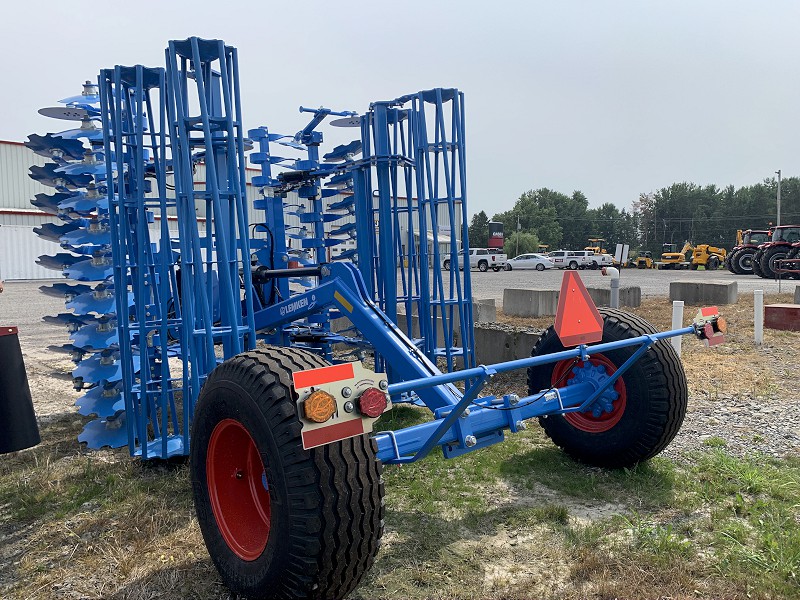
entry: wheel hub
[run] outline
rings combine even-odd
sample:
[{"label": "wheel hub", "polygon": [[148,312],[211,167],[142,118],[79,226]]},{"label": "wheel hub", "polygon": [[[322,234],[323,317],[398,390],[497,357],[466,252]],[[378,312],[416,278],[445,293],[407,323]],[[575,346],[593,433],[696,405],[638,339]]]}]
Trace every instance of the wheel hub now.
[{"label": "wheel hub", "polygon": [[[627,397],[624,381],[620,377],[600,394],[584,412],[572,412],[564,414],[564,418],[572,425],[580,430],[592,433],[599,433],[610,430],[620,421],[625,410]],[[590,356],[589,361],[580,361],[576,364],[573,360],[562,361],[556,364],[552,376],[552,384],[569,386],[581,383],[591,383],[596,390],[605,385],[616,371],[616,367],[612,361],[602,354]]]}]

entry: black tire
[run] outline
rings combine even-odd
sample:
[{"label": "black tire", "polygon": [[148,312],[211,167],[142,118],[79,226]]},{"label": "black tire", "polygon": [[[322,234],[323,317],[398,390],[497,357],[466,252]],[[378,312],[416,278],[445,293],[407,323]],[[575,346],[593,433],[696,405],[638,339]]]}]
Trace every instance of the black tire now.
[{"label": "black tire", "polygon": [[[252,598],[342,598],[355,588],[374,561],[382,534],[384,517],[382,467],[375,455],[375,444],[365,435],[307,450],[303,450],[290,373],[330,364],[311,352],[290,348],[267,348],[241,354],[222,363],[210,373],[197,402],[192,429],[191,462],[192,485],[198,519],[208,551],[225,584],[234,592]],[[235,470],[236,477],[213,474]],[[222,514],[223,533],[214,511]],[[268,487],[260,482],[265,474]]]},{"label": "black tire", "polygon": [[571,261],[568,266],[569,269],[573,270],[577,270],[578,266],[578,263],[575,261]]},{"label": "black tire", "polygon": [[720,261],[718,257],[716,256],[710,256],[707,262],[706,269],[709,270],[717,270],[720,265]]},{"label": "black tire", "polygon": [[443,263],[443,270],[450,270],[450,265],[451,263],[449,259],[445,259]]},{"label": "black tire", "polygon": [[732,264],[737,274],[753,274],[754,270],[754,258],[758,249],[752,248],[742,248],[735,253],[734,258],[731,259]]},{"label": "black tire", "polygon": [[781,245],[770,247],[763,251],[760,261],[761,270],[766,278],[772,278],[776,277],[775,268],[775,261],[785,259],[790,248],[788,246]]},{"label": "black tire", "polygon": [[766,277],[762,270],[760,266],[761,258],[763,255],[763,251],[759,249],[753,256],[751,264],[753,269],[753,273],[762,278]]},{"label": "black tire", "polygon": [[502,268],[498,265],[496,265],[492,267],[492,270],[495,272],[499,272],[501,269]]},{"label": "black tire", "polygon": [[[540,419],[540,423],[552,441],[573,457],[590,465],[613,468],[629,467],[654,456],[663,450],[676,435],[683,421],[688,401],[687,381],[680,359],[669,342],[662,340],[653,345],[617,382],[614,389],[621,395],[614,403],[614,410],[596,420],[588,413],[573,413],[569,415],[551,415]],[[604,318],[603,343],[657,333],[652,325],[640,317],[614,309],[599,309]],[[529,394],[554,386],[557,379],[562,379],[561,371],[569,375],[573,360],[531,367],[528,371]],[[551,326],[542,336],[534,347],[532,355],[536,356],[558,352],[565,349]],[[639,346],[631,346],[603,354],[594,354],[590,360],[605,364],[608,373],[609,364],[618,368]],[[565,387],[566,379],[557,384]]]},{"label": "black tire", "polygon": [[536,270],[539,271],[544,271],[545,269],[545,265],[541,263],[538,263],[536,266]]},{"label": "black tire", "polygon": [[726,268],[732,273],[739,275],[744,274],[739,267],[739,258],[743,249],[739,249],[735,250],[726,256],[725,263]]},{"label": "black tire", "polygon": [[505,270],[508,271],[512,271],[513,269],[511,264],[510,263],[506,263]]},{"label": "black tire", "polygon": [[488,270],[488,262],[484,261],[480,261],[478,264],[478,270],[481,272],[487,272]]},{"label": "black tire", "polygon": [[691,263],[690,265],[690,269],[693,270],[697,270],[699,265],[695,263]]},{"label": "black tire", "polygon": [[596,270],[600,268],[598,263],[596,261],[592,261],[591,267],[589,267],[593,270]]}]

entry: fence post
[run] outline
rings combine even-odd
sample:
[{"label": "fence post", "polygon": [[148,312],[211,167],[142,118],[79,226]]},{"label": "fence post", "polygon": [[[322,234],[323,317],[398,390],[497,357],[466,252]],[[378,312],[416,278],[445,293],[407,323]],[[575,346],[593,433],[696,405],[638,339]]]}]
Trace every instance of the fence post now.
[{"label": "fence post", "polygon": [[755,343],[759,345],[763,344],[763,329],[764,317],[763,298],[764,294],[763,290],[754,290],[754,333]]}]

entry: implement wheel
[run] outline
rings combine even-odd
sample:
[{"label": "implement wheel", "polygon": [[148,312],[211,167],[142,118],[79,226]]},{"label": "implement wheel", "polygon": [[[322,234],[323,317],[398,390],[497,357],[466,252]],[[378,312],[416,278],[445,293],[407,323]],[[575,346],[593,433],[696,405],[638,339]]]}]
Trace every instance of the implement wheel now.
[{"label": "implement wheel", "polygon": [[[614,383],[613,390],[587,411],[542,417],[539,422],[553,442],[575,458],[590,465],[614,468],[629,467],[654,456],[663,450],[676,435],[685,415],[688,398],[686,378],[680,359],[669,342],[662,340],[655,344]],[[599,381],[616,371],[639,346],[631,346],[602,354],[592,354],[588,363],[573,359],[528,368],[528,384],[530,393],[589,380]],[[640,317],[617,310],[600,308],[600,313],[604,316],[603,343],[627,339],[657,332],[651,325]],[[551,326],[535,345],[532,355],[538,356],[565,350]]]},{"label": "implement wheel", "polygon": [[373,563],[382,533],[384,512],[381,467],[370,439],[365,435],[309,450],[303,450],[290,373],[330,364],[311,352],[290,348],[269,348],[239,354],[213,370],[204,384],[196,406],[192,430],[191,459],[192,486],[198,519],[208,551],[225,584],[234,592],[252,598],[342,598],[352,591]]}]

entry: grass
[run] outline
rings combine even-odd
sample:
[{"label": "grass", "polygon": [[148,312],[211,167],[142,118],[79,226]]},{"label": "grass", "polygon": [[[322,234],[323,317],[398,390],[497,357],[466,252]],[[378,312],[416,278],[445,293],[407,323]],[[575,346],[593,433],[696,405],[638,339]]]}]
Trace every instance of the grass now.
[{"label": "grass", "polygon": [[[378,560],[353,597],[425,598],[712,597],[792,598],[800,588],[800,458],[733,457],[712,437],[702,450],[675,461],[660,457],[630,470],[606,471],[577,464],[552,446],[538,427],[532,427],[500,444],[449,462],[437,453],[413,466],[386,466],[386,536]],[[43,446],[7,457],[0,466],[0,532],[12,554],[0,554],[0,595],[4,598],[96,597],[109,598],[149,598],[158,597],[227,598],[203,546],[194,517],[186,465],[141,465],[119,452],[82,452],[74,442],[72,416],[43,427]],[[401,406],[392,417],[397,424],[420,421],[417,409]]]}]

